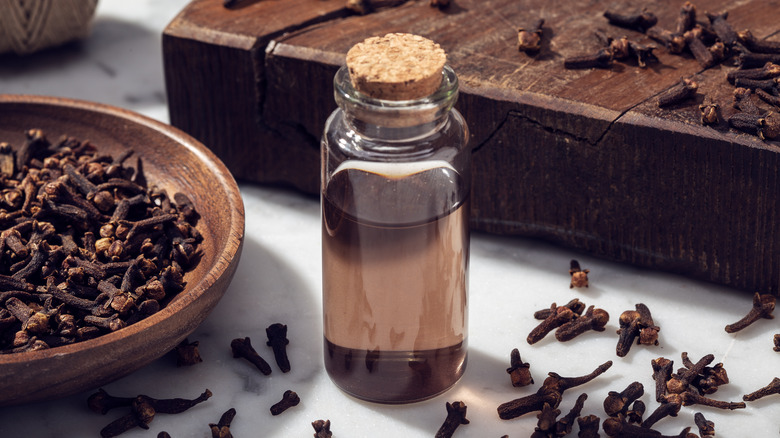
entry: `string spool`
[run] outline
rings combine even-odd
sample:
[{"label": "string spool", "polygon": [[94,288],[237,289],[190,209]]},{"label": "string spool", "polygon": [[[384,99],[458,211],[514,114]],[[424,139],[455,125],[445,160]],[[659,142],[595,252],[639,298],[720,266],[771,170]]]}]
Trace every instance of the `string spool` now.
[{"label": "string spool", "polygon": [[95,11],[98,0],[0,0],[0,54],[10,52],[20,55],[27,55],[43,49],[58,46],[67,42],[84,38],[89,34],[91,21]]}]

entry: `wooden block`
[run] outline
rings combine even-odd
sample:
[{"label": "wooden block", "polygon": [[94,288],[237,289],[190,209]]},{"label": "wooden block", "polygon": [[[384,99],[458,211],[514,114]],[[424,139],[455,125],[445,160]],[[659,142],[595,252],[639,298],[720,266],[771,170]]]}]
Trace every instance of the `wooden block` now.
[{"label": "wooden block", "polygon": [[[593,34],[595,29],[649,43],[644,34],[606,24],[603,4],[580,0],[553,5],[543,0],[454,0],[449,8],[441,11],[420,0],[361,16],[346,10],[342,0],[247,1],[230,11],[214,0],[194,0],[166,29],[163,40],[166,79],[172,124],[192,134],[216,152],[238,179],[261,183],[290,185],[308,194],[319,194],[319,140],[326,119],[334,108],[332,78],[351,46],[367,37],[392,32],[413,32],[440,43],[462,83],[458,107],[469,124],[474,152],[472,228],[492,233],[538,237],[609,259],[678,273],[750,291],[779,293],[780,287],[780,235],[775,213],[780,210],[780,188],[778,178],[780,143],[731,130],[723,120],[735,110],[731,107],[733,87],[724,79],[730,63],[703,70],[690,54],[674,55],[661,48],[655,49],[660,61],[643,69],[631,62],[617,62],[609,69],[565,70],[562,62],[566,57],[595,52],[600,46]],[[723,0],[695,1],[701,19],[704,11],[729,11],[728,21],[737,30],[749,28],[759,39],[779,32],[780,24],[760,0],[733,3]],[[647,5],[658,17],[658,26],[673,30],[681,3],[677,1],[632,2],[625,0],[608,4],[615,10],[636,11]],[[694,99],[666,108],[657,108],[655,96],[691,75],[701,84]],[[545,19],[542,51],[533,57],[517,50],[517,29],[540,17]],[[713,127],[701,126],[698,107],[706,95],[721,105],[721,123]]]}]

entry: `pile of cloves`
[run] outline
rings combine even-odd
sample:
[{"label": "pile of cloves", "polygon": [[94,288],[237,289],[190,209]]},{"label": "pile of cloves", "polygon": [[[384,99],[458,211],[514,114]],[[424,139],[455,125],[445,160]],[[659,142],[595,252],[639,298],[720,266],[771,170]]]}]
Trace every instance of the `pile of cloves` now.
[{"label": "pile of cloves", "polygon": [[0,353],[14,353],[55,347],[93,338],[122,328],[155,313],[185,287],[184,274],[198,263],[200,256],[198,245],[203,239],[195,227],[199,215],[185,194],[177,193],[172,199],[155,186],[147,187],[139,157],[134,166],[125,165],[134,151],[128,150],[114,157],[102,153],[92,143],[65,136],[51,143],[40,129],[26,130],[26,141],[16,149],[7,143],[0,143],[0,257]]}]

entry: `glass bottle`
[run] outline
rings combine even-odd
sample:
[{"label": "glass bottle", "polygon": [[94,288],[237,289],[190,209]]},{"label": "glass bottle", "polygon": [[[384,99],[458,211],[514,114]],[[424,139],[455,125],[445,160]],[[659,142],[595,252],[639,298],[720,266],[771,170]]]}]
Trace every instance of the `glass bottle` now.
[{"label": "glass bottle", "polygon": [[467,354],[467,312],[469,248],[470,151],[467,147],[468,131],[464,119],[454,107],[458,92],[458,80],[452,69],[445,65],[436,73],[442,78],[434,92],[409,100],[378,99],[355,89],[348,66],[342,67],[334,78],[334,93],[338,107],[327,120],[322,143],[322,169],[321,179],[324,340],[324,357],[327,373],[342,390],[361,399],[383,403],[406,403],[427,399],[447,390],[459,380],[465,370]]}]

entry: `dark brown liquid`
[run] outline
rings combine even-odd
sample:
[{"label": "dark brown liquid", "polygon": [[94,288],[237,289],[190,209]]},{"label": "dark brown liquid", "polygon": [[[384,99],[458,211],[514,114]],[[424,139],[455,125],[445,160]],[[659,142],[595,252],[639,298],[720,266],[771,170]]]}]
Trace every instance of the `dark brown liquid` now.
[{"label": "dark brown liquid", "polygon": [[466,306],[468,275],[468,211],[463,183],[452,169],[438,168],[389,177],[382,174],[353,169],[342,170],[334,175],[323,197],[323,304],[324,308],[325,364],[332,379],[345,391],[361,399],[389,403],[411,402],[435,396],[454,384],[465,370],[467,317]]}]

